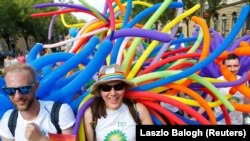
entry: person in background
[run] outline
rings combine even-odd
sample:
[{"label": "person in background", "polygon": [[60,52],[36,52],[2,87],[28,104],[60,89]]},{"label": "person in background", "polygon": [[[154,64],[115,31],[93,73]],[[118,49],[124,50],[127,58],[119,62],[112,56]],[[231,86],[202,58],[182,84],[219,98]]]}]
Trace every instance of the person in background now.
[{"label": "person in background", "polygon": [[[14,137],[10,130],[8,124],[10,116],[14,109],[7,110],[1,119],[0,126],[0,135],[3,141],[49,141],[48,133],[57,133],[56,127],[54,125],[51,121],[51,117],[52,105],[55,103],[52,101],[44,101],[36,99],[36,92],[38,88],[38,83],[36,80],[36,74],[33,68],[27,64],[20,64],[16,63],[5,68],[4,73],[4,77],[6,84],[2,89],[9,98],[17,110],[17,116],[18,114],[15,131]],[[59,110],[59,119],[58,123],[62,134],[71,134],[72,130],[75,120],[75,116],[71,108],[68,104],[64,103]]]},{"label": "person in background", "polygon": [[10,66],[12,63],[13,65],[13,59],[14,59],[12,55],[11,54],[7,54],[7,55],[4,60],[4,68]]},{"label": "person in background", "polygon": [[141,121],[139,122],[134,118],[133,118],[128,105],[126,102],[127,99],[123,97],[129,89],[136,85],[130,81],[126,80],[124,73],[119,65],[115,64],[109,66],[105,66],[100,69],[98,77],[98,81],[93,84],[91,90],[91,94],[94,94],[96,96],[93,101],[91,106],[87,109],[84,115],[84,122],[86,138],[89,141],[101,141],[110,139],[125,138],[130,141],[135,141],[135,132],[136,134],[135,128],[137,123],[140,123],[144,125],[152,125],[153,123],[149,112],[143,104],[138,102],[133,105],[137,111],[138,119]]},{"label": "person in background", "polygon": [[[239,79],[240,77],[241,76],[237,75],[241,66],[240,63],[240,58],[236,55],[232,53],[228,54],[227,58],[223,60],[223,64]],[[231,122],[232,125],[242,125],[243,123],[243,113],[239,111],[232,111],[234,112],[230,112],[229,115]],[[236,102],[240,104],[243,104],[248,98],[246,97],[238,91],[228,100],[231,102]],[[229,94],[230,88],[232,87],[225,87],[221,88],[218,88],[221,93],[221,94],[225,95]],[[216,117],[222,114],[221,108],[218,106],[214,108],[214,112],[216,116]],[[223,119],[217,122],[217,123],[221,125],[225,125],[226,124],[225,119]],[[220,76],[218,79],[223,80],[227,80],[223,77],[225,76]],[[248,85],[248,83],[245,84]]]},{"label": "person in background", "polygon": [[25,63],[26,62],[26,58],[25,55],[23,55],[20,51],[17,56],[17,62],[20,63]]},{"label": "person in background", "polygon": [[250,35],[250,29],[248,29],[246,34],[249,35]]}]

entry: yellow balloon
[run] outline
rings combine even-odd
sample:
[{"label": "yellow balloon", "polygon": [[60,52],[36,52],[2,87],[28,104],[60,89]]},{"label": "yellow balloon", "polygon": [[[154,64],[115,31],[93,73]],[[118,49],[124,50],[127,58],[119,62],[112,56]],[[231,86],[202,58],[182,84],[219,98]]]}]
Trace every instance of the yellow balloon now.
[{"label": "yellow balloon", "polygon": [[72,28],[75,27],[79,28],[83,26],[84,26],[85,23],[72,24],[72,25],[67,24],[64,17],[64,14],[61,14],[61,20],[64,26],[68,28]]},{"label": "yellow balloon", "polygon": [[[136,37],[134,41],[132,43],[129,49],[128,48],[128,53],[126,54],[129,54],[124,57],[124,61],[122,62],[122,66],[125,71],[125,72],[129,72],[128,71],[130,67],[130,61],[135,51],[139,44],[142,39],[143,38]],[[154,23],[160,16],[162,14],[172,1],[173,0],[164,0],[164,1],[161,5],[157,10],[150,18],[145,24],[143,27],[143,29],[147,29],[151,28]],[[135,74],[138,71],[133,71],[132,76],[127,76],[127,79],[131,79]],[[141,64],[143,63],[141,62],[140,62]]]},{"label": "yellow balloon", "polygon": [[[142,5],[148,7],[154,6],[153,5],[146,2],[140,1],[134,1],[132,2],[133,6],[136,5]],[[114,9],[114,11],[115,13],[119,11],[120,9],[117,5]],[[127,2],[126,2],[122,4],[125,6],[127,6]]]},{"label": "yellow balloon", "polygon": [[[191,49],[186,52],[188,53],[193,53],[197,50],[201,43],[203,38],[203,32],[204,31],[200,30],[198,36],[197,40],[196,40],[194,45],[190,48]],[[173,66],[177,65],[187,60],[187,58],[183,58],[185,59],[181,59],[176,61],[172,64],[171,63],[170,67]]]},{"label": "yellow balloon", "polygon": [[[85,132],[83,124],[84,126],[84,122],[82,118],[81,123],[79,127],[78,134],[79,141],[85,141]],[[92,97],[94,96],[92,94],[88,94],[81,102],[79,105],[78,110],[82,107],[84,103]]]},{"label": "yellow balloon", "polygon": [[[130,72],[127,77],[127,79],[132,79],[136,74],[141,67],[144,62],[150,54],[155,48],[159,43],[159,41],[153,41],[147,48],[143,53],[139,59],[138,59],[136,64],[135,64]],[[177,17],[163,28],[162,32],[167,33],[168,33],[171,28],[173,27],[179,22],[186,17],[190,15],[196,11],[200,8],[200,5],[198,4],[196,5],[192,8],[182,14]],[[134,44],[137,45],[139,44]]]}]

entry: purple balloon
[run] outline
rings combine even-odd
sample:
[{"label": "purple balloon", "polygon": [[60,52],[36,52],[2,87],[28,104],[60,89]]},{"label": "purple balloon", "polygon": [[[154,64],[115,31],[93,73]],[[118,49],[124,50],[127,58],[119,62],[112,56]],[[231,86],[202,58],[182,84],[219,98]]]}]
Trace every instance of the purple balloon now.
[{"label": "purple balloon", "polygon": [[112,40],[118,38],[126,37],[131,36],[140,37],[149,38],[155,40],[157,40],[161,42],[168,42],[172,40],[171,36],[168,34],[156,31],[149,30],[143,29],[122,29],[118,31],[115,31],[113,35],[112,34],[107,36],[106,38],[110,38],[111,35],[113,37]]},{"label": "purple balloon", "polygon": [[248,56],[242,56],[242,58],[240,60],[241,66],[238,74],[240,75],[245,72],[249,71],[250,65],[249,66],[250,62],[250,57]]},{"label": "purple balloon", "polygon": [[[48,40],[51,40],[52,31],[53,27],[55,21],[58,16],[59,15],[54,15],[51,20],[49,27],[48,36]],[[60,10],[67,9],[65,8],[60,8]]]},{"label": "purple balloon", "polygon": [[[248,72],[245,72],[240,79],[236,80],[237,81],[225,82],[221,82],[213,83],[214,86],[218,88],[223,87],[231,87],[239,85],[245,83],[248,79]],[[197,83],[194,83],[189,86],[192,88],[198,88],[203,87],[201,84]]]},{"label": "purple balloon", "polygon": [[84,114],[86,110],[93,101],[94,99],[94,97],[93,97],[89,99],[85,102],[77,113],[75,122],[72,133],[73,135],[77,135],[78,133],[78,132],[81,122],[83,116],[84,118]]},{"label": "purple balloon", "polygon": [[228,51],[231,52],[233,51],[239,46],[240,42],[245,41],[250,39],[250,36],[248,35],[246,35],[242,37],[236,41],[234,43],[229,49],[228,47]]},{"label": "purple balloon", "polygon": [[106,0],[105,3],[103,11],[103,15],[106,15],[108,10],[106,9],[108,9],[107,2]]},{"label": "purple balloon", "polygon": [[[167,43],[164,43],[160,50],[154,58],[150,64],[150,65],[154,64],[158,61],[159,61],[162,56],[169,47],[171,43],[171,42]],[[174,38],[177,32],[179,27],[179,23],[175,25],[173,29],[172,29],[170,34],[171,38]],[[182,7],[180,8],[179,8],[177,12],[177,16],[179,16],[183,11],[183,7]]]}]

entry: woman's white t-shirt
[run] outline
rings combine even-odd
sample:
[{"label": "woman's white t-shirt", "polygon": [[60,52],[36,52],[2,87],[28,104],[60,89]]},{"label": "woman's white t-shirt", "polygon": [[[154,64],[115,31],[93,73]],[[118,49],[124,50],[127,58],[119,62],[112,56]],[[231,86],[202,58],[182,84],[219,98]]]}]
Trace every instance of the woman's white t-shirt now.
[{"label": "woman's white t-shirt", "polygon": [[102,117],[103,118],[98,119],[96,128],[95,129],[97,141],[112,140],[120,140],[135,141],[136,133],[136,128],[135,130],[136,124],[129,110],[127,105],[123,103],[121,107],[119,109],[115,110],[111,110],[107,109],[107,114],[106,118]]}]

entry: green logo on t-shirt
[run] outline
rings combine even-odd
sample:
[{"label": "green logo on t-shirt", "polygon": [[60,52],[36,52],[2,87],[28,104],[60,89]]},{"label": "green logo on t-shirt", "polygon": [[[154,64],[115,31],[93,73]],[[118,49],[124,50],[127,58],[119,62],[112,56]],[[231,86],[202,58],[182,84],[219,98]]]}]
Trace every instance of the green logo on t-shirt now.
[{"label": "green logo on t-shirt", "polygon": [[114,130],[109,133],[107,135],[104,140],[105,141],[127,141],[125,134],[121,131],[119,130]]}]

